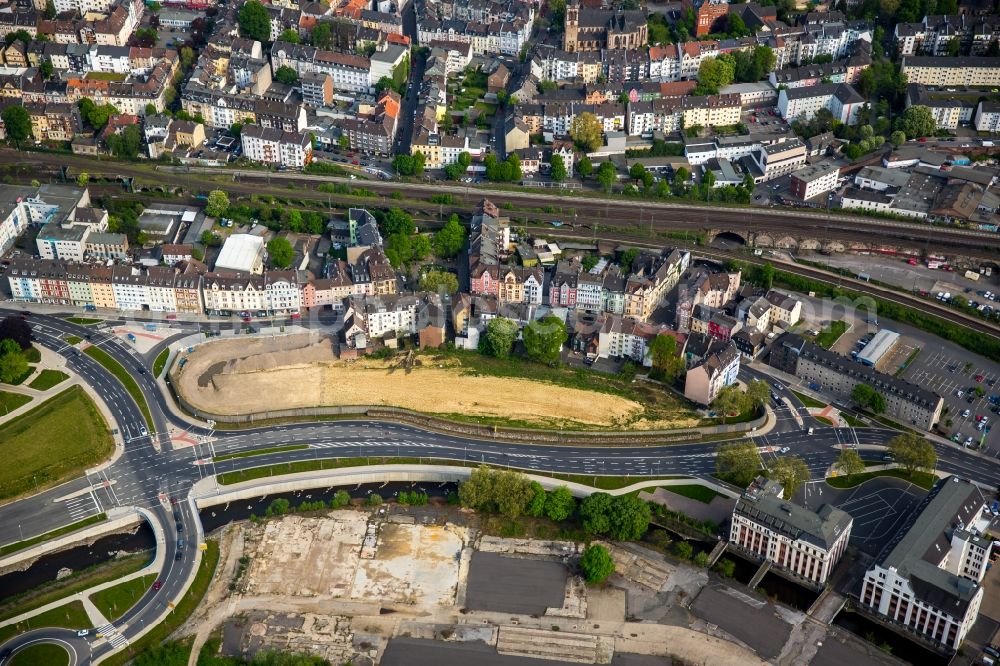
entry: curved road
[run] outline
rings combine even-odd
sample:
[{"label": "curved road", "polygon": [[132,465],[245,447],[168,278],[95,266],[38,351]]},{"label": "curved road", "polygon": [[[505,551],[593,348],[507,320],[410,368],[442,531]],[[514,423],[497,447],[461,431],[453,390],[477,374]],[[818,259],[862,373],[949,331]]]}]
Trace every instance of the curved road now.
[{"label": "curved road", "polygon": [[[175,415],[172,401],[162,394],[149,369],[155,353],[142,357],[116,337],[51,316],[31,315],[29,319],[37,342],[65,356],[69,368],[80,375],[106,402],[125,443],[123,455],[99,474],[92,474],[0,508],[0,544],[38,535],[80,519],[59,499],[71,495],[91,499],[90,515],[115,507],[146,509],[163,530],[157,545],[165,554],[159,578],[162,588],[147,591],[137,604],[109,627],[98,628],[107,638],[98,639],[94,630],[85,638],[63,629],[39,629],[17,636],[1,648],[17,650],[40,639],[68,642],[76,652],[77,663],[87,664],[124,646],[145,627],[158,622],[180,596],[194,564],[193,550],[201,536],[201,525],[188,494],[192,484],[207,476],[273,463],[352,457],[412,457],[480,462],[529,470],[604,475],[654,476],[676,474],[707,476],[715,470],[714,450],[720,442],[645,446],[594,447],[521,444],[473,439],[426,431],[406,425],[366,420],[287,424],[224,433],[194,426]],[[842,444],[882,445],[896,433],[886,428],[831,428],[814,419],[786,388],[777,389],[797,413],[793,415],[786,405],[777,409],[777,426],[768,434],[754,439],[773,457],[784,447],[805,460],[814,476],[823,473],[835,460]],[[143,435],[144,420],[136,404],[115,378],[98,363],[62,341],[68,335],[83,337],[106,351],[132,374],[144,395],[154,421],[149,434]],[[960,448],[938,445],[939,469],[995,486],[1000,485],[1000,461],[977,457]],[[289,444],[306,444],[304,449],[212,462],[213,456]],[[170,425],[187,431],[198,443],[175,449],[166,433]],[[749,369],[744,371],[744,378],[769,378]],[[188,542],[184,549],[178,550],[179,537]],[[1,317],[18,311],[0,310]],[[812,437],[805,430],[810,426],[816,430]]]}]

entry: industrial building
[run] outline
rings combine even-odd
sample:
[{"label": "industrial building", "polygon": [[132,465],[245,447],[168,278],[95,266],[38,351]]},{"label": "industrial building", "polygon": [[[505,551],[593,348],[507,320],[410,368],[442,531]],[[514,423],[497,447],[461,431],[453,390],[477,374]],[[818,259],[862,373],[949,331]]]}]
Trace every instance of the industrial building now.
[{"label": "industrial building", "polygon": [[875,368],[880,360],[895,347],[898,342],[900,337],[898,333],[887,329],[881,329],[874,336],[857,355],[857,360],[865,365]]},{"label": "industrial building", "polygon": [[261,237],[248,234],[233,234],[226,240],[215,264],[215,271],[221,271],[226,270],[259,274],[263,272],[264,243]]}]

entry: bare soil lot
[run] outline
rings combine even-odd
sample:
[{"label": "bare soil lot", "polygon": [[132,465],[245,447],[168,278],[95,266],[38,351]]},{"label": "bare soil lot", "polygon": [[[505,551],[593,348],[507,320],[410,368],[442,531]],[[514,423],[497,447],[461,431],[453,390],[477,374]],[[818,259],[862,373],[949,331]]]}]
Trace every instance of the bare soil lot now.
[{"label": "bare soil lot", "polygon": [[553,427],[578,425],[609,426],[627,423],[636,428],[688,427],[698,423],[694,415],[677,409],[674,419],[639,420],[648,410],[638,401],[610,393],[580,389],[532,379],[493,376],[464,368],[460,360],[451,356],[433,360],[423,355],[411,369],[399,367],[400,362],[369,359],[342,361],[335,357],[332,342],[306,334],[279,338],[217,341],[198,346],[188,357],[184,368],[174,372],[174,385],[192,405],[211,413],[232,414],[318,406],[386,405],[440,414],[498,418]]}]

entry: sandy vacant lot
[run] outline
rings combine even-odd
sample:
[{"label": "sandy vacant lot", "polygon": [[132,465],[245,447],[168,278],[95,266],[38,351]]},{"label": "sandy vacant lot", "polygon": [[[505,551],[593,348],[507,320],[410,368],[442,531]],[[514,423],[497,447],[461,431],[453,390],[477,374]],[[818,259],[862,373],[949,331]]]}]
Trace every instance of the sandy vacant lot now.
[{"label": "sandy vacant lot", "polygon": [[174,384],[192,405],[213,413],[232,414],[304,407],[356,405],[386,405],[433,413],[504,417],[529,422],[606,425],[630,421],[644,410],[640,403],[613,395],[551,385],[538,381],[465,374],[456,360],[450,365],[420,366],[406,370],[378,360],[341,361],[336,358],[331,341],[306,334],[270,339],[216,341],[201,345],[188,355],[184,369],[174,371]]},{"label": "sandy vacant lot", "polygon": [[458,586],[461,554],[468,539],[467,528],[451,525],[441,526],[382,523],[374,559],[361,559],[360,553],[369,517],[365,512],[337,511],[322,519],[291,516],[269,522],[254,532],[248,544],[251,563],[246,575],[244,594],[248,595],[348,599],[385,604],[402,604],[421,608],[453,604]]}]

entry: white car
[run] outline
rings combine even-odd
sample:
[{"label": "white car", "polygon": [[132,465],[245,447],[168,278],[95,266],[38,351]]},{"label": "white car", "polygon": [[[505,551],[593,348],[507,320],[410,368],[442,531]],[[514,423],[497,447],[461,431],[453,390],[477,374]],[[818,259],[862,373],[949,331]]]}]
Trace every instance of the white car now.
[{"label": "white car", "polygon": [[785,454],[783,453],[788,453],[790,450],[790,448],[788,447],[783,447],[779,449],[779,452]]},{"label": "white car", "polygon": [[[965,409],[962,413],[961,415],[964,419],[965,418],[969,417],[971,413],[969,409]],[[959,397],[961,397],[960,394]]]},{"label": "white car", "polygon": [[88,635],[90,630],[86,629],[81,629],[76,632],[77,637],[84,637]]},{"label": "white car", "polygon": [[148,431],[147,431],[146,427],[141,427],[140,430],[140,435],[144,437],[148,435]]}]

